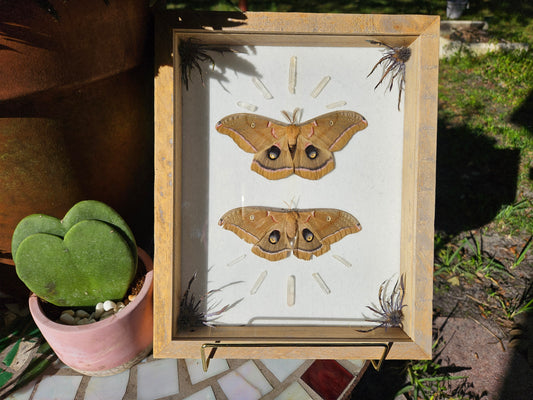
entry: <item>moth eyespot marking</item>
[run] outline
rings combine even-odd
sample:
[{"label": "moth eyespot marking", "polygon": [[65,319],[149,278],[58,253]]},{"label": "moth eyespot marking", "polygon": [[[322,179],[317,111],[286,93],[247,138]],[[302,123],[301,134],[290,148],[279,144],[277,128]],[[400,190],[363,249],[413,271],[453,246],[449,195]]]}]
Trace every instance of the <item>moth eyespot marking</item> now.
[{"label": "moth eyespot marking", "polygon": [[250,220],[253,221],[254,221],[255,217],[252,213],[249,217]]},{"label": "moth eyespot marking", "polygon": [[302,235],[304,239],[306,242],[310,242],[314,239],[314,235],[309,229],[305,228],[302,232]]},{"label": "moth eyespot marking", "polygon": [[311,145],[310,145],[305,148],[305,152],[308,158],[312,160],[316,158],[318,155],[318,150],[315,146]]},{"label": "moth eyespot marking", "polygon": [[326,221],[330,222],[332,220],[331,216],[328,215],[326,218]]},{"label": "moth eyespot marking", "polygon": [[269,241],[271,244],[275,244],[279,242],[280,238],[280,232],[277,230],[275,230],[271,232],[269,236]]},{"label": "moth eyespot marking", "polygon": [[334,121],[333,120],[329,120],[329,125],[332,126],[334,125]]},{"label": "moth eyespot marking", "polygon": [[250,125],[251,128],[255,128],[256,125],[255,122],[252,122]]},{"label": "moth eyespot marking", "polygon": [[269,159],[274,160],[275,160],[280,156],[281,152],[280,148],[274,145],[268,149],[268,155]]}]

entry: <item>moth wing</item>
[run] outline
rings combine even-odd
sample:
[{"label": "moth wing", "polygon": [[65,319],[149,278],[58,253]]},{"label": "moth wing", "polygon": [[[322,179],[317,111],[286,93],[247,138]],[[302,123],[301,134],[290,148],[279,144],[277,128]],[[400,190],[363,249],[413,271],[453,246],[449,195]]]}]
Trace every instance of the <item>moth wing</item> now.
[{"label": "moth wing", "polygon": [[304,178],[315,180],[319,179],[334,169],[335,165],[333,154],[327,147],[325,143],[317,137],[310,139],[300,134],[297,139],[297,144],[294,153],[293,164],[294,162],[294,173]]},{"label": "moth wing", "polygon": [[223,134],[230,136],[240,148],[249,153],[256,153],[264,149],[271,147],[274,142],[280,137],[284,135],[287,124],[277,121],[272,120],[266,117],[254,114],[246,113],[240,113],[227,116],[217,122],[216,127],[217,131]]},{"label": "moth wing", "polygon": [[290,175],[294,172],[294,163],[289,149],[287,136],[283,136],[265,148],[255,154],[252,163],[251,169],[265,177],[272,180],[281,179]]},{"label": "moth wing", "polygon": [[[252,248],[252,252],[257,255],[271,261],[276,261],[285,258],[289,256],[292,248],[286,234],[284,221],[285,213],[278,211],[273,211],[267,208],[261,207],[242,207],[228,211],[220,218],[219,223],[223,228],[231,231],[247,242],[255,245]],[[273,231],[279,231],[279,240],[275,243],[271,243],[270,236]]]},{"label": "moth wing", "polygon": [[362,115],[356,112],[344,110],[345,111],[336,111],[319,116],[313,119],[300,124],[301,130],[301,135],[310,139],[315,136],[321,139],[328,149],[333,152],[342,149],[348,142],[355,133],[366,128],[369,124]]},{"label": "moth wing", "polygon": [[[312,255],[317,256],[325,253],[330,250],[330,245],[338,241],[348,234],[356,233],[361,230],[361,226],[358,220],[353,216],[345,211],[334,209],[318,209],[314,210],[299,210],[298,233],[294,248],[294,254],[299,258],[310,259]],[[312,236],[308,236],[310,231]]]},{"label": "moth wing", "polygon": [[313,221],[314,217],[314,210],[298,210],[298,230],[294,245],[293,253],[298,258],[306,260],[310,260],[314,256],[318,256],[328,251],[330,246],[322,240],[318,224]]}]

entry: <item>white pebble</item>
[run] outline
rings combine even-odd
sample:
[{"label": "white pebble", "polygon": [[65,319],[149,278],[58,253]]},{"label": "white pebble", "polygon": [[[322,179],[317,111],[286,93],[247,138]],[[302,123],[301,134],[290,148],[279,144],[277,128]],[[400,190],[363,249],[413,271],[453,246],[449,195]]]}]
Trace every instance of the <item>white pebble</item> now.
[{"label": "white pebble", "polygon": [[85,318],[89,317],[89,313],[84,310],[80,310],[82,309],[78,310],[77,310],[75,314],[76,314],[76,316],[81,318]]},{"label": "white pebble", "polygon": [[73,310],[69,309],[70,310],[65,310],[61,313],[63,314],[67,314],[72,316],[73,318],[75,314],[75,312]]},{"label": "white pebble", "polygon": [[63,312],[60,317],[60,321],[64,323],[69,325],[73,325],[75,322],[74,317],[68,313],[64,312]]},{"label": "white pebble", "polygon": [[87,318],[83,318],[76,322],[77,325],[83,325],[91,323],[89,322],[91,321]]},{"label": "white pebble", "polygon": [[103,307],[104,311],[114,310],[117,306],[116,303],[110,300],[108,300],[104,302]]},{"label": "white pebble", "polygon": [[137,295],[130,295],[129,294],[128,299],[130,302],[134,300],[135,300],[136,296]]}]

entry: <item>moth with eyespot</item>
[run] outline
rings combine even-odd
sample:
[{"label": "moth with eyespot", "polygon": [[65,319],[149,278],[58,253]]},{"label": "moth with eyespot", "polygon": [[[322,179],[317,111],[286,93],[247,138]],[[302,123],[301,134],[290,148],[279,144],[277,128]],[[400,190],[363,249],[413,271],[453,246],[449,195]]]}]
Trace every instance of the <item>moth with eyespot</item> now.
[{"label": "moth with eyespot", "polygon": [[276,261],[289,257],[292,252],[298,259],[309,260],[314,256],[319,256],[330,250],[330,245],[338,241],[347,235],[358,232],[362,229],[358,220],[347,212],[336,209],[289,209],[248,206],[233,209],[227,212],[220,218],[219,223],[223,228],[233,232],[246,242],[254,244],[251,252],[270,261]]},{"label": "moth with eyespot", "polygon": [[240,148],[249,153],[254,153],[251,169],[265,177],[272,180],[282,179],[294,173],[304,178],[315,180],[320,178],[333,170],[335,166],[333,152],[340,150],[345,146],[355,133],[366,128],[369,124],[363,116],[353,111],[337,111],[328,113],[302,123],[294,122],[296,111],[291,119],[286,112],[284,114],[290,122],[286,123],[255,114],[245,113],[232,114],[221,119],[216,125],[217,131],[231,137]]}]

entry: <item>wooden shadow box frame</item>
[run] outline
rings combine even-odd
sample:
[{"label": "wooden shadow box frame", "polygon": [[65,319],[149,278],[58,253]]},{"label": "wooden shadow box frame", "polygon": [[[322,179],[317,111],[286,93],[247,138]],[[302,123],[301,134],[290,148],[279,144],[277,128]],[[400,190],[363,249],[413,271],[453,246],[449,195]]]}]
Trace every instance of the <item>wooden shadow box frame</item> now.
[{"label": "wooden shadow box frame", "polygon": [[[155,135],[155,200],[154,357],[181,358],[218,357],[222,358],[377,359],[427,359],[431,357],[432,333],[432,293],[437,106],[439,35],[439,18],[435,16],[413,16],[282,13],[227,13],[165,14],[156,18]],[[401,183],[400,273],[406,278],[403,327],[379,328],[363,334],[351,326],[237,326],[201,327],[192,332],[183,333],[176,330],[183,279],[180,274],[181,253],[181,202],[182,146],[182,89],[178,42],[180,38],[193,38],[212,45],[347,46],[370,46],[369,40],[384,42],[391,46],[408,46],[412,52],[406,72]]]}]

